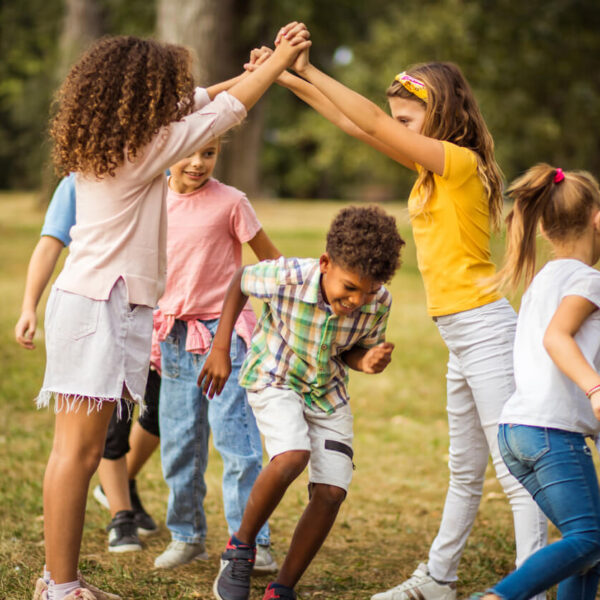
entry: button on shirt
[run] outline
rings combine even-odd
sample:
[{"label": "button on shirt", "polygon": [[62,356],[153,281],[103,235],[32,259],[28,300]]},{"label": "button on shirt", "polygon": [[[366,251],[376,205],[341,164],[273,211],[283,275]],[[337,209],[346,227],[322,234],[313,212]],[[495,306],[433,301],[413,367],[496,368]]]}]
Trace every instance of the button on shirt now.
[{"label": "button on shirt", "polygon": [[264,261],[244,269],[241,284],[242,293],[264,300],[263,310],[252,339],[251,346],[240,373],[240,384],[250,391],[256,392],[267,387],[291,388],[302,396],[309,407],[331,413],[338,407],[348,402],[347,386],[348,368],[340,355],[355,346],[370,348],[384,341],[387,321],[391,304],[391,294],[382,286],[372,301],[347,316],[336,316],[321,294],[319,261],[315,259],[280,258],[276,261]]}]

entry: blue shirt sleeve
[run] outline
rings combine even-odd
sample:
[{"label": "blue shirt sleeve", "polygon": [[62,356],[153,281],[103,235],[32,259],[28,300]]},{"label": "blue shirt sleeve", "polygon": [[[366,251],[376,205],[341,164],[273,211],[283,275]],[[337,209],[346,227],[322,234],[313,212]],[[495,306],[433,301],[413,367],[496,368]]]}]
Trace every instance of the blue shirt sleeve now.
[{"label": "blue shirt sleeve", "polygon": [[44,224],[41,231],[41,236],[50,236],[58,239],[66,246],[70,245],[71,239],[69,234],[71,227],[76,223],[75,182],[75,174],[71,173],[60,182],[55,191],[46,213]]}]

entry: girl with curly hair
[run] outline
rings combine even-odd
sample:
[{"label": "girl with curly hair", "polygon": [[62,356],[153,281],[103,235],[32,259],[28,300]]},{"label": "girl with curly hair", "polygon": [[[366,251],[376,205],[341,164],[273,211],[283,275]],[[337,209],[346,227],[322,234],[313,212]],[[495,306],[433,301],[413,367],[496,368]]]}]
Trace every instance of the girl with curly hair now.
[{"label": "girl with curly hair", "polygon": [[416,596],[429,600],[454,600],[456,596],[457,567],[480,503],[488,457],[491,453],[497,477],[509,499],[514,517],[518,565],[546,542],[546,521],[525,489],[509,473],[499,453],[496,432],[502,408],[514,389],[512,354],[516,315],[509,302],[487,284],[496,271],[490,256],[490,229],[500,223],[502,212],[502,175],[494,157],[493,141],[468,82],[456,64],[437,62],[418,65],[398,74],[387,91],[391,117],[372,102],[313,67],[305,50],[292,67],[302,78],[286,74],[279,81],[339,127],[418,174],[408,204],[420,271],[424,280],[428,310],[448,348],[447,397],[450,443],[450,482],[439,532],[430,550],[429,560],[420,565],[405,583],[373,596],[373,600],[407,600]]},{"label": "girl with curly hair", "polygon": [[77,224],[72,228],[70,254],[52,289],[46,312],[47,365],[43,385],[38,397],[38,406],[47,406],[54,397],[56,417],[54,441],[44,479],[44,519],[46,554],[44,577],[37,582],[34,598],[49,600],[101,600],[119,597],[100,591],[83,581],[77,570],[88,487],[103,450],[108,423],[114,410],[142,403],[150,356],[153,309],[164,288],[166,265],[166,168],[240,122],[279,74],[310,44],[304,24],[293,23],[280,49],[254,72],[206,89],[194,88],[188,51],[181,47],[133,37],[113,37],[100,40],[73,66],[58,94],[58,110],[51,125],[55,163],[60,173],[76,172]]}]

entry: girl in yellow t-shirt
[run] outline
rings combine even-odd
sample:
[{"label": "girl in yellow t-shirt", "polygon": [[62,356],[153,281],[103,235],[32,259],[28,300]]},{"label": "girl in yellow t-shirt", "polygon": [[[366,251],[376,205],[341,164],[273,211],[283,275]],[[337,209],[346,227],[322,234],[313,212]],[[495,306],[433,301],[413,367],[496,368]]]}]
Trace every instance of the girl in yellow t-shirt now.
[{"label": "girl in yellow t-shirt", "polygon": [[419,174],[408,201],[417,252],[418,264],[424,280],[429,314],[433,317],[448,348],[447,399],[450,440],[450,482],[439,532],[431,547],[428,563],[420,565],[409,580],[388,591],[374,595],[372,600],[406,600],[417,595],[428,600],[455,600],[458,562],[478,510],[489,452],[498,478],[512,505],[516,533],[517,565],[546,543],[546,521],[525,489],[509,473],[498,450],[497,425],[502,408],[514,390],[512,354],[516,315],[509,303],[482,283],[496,273],[489,252],[490,226],[500,224],[502,209],[502,176],[494,158],[493,142],[470,87],[458,67],[451,63],[422,64],[397,75],[387,91],[391,117],[373,103],[315,68],[308,60],[308,51],[302,52],[292,67],[303,79],[284,72],[278,81],[339,127]]}]

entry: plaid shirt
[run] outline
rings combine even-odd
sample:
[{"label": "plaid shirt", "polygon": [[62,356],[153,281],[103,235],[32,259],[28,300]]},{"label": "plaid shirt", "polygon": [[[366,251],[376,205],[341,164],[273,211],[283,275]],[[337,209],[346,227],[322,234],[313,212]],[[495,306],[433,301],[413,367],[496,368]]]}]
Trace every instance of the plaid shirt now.
[{"label": "plaid shirt", "polygon": [[251,345],[240,374],[240,385],[253,392],[269,387],[290,388],[303,396],[307,405],[331,413],[338,407],[348,402],[347,386],[348,368],[340,355],[354,346],[369,348],[383,342],[391,303],[391,294],[382,286],[372,302],[363,306],[350,316],[336,316],[324,301],[321,293],[319,261],[315,259],[280,258],[276,261],[264,261],[244,269],[240,288],[244,294],[264,300],[262,313],[253,335]]}]

